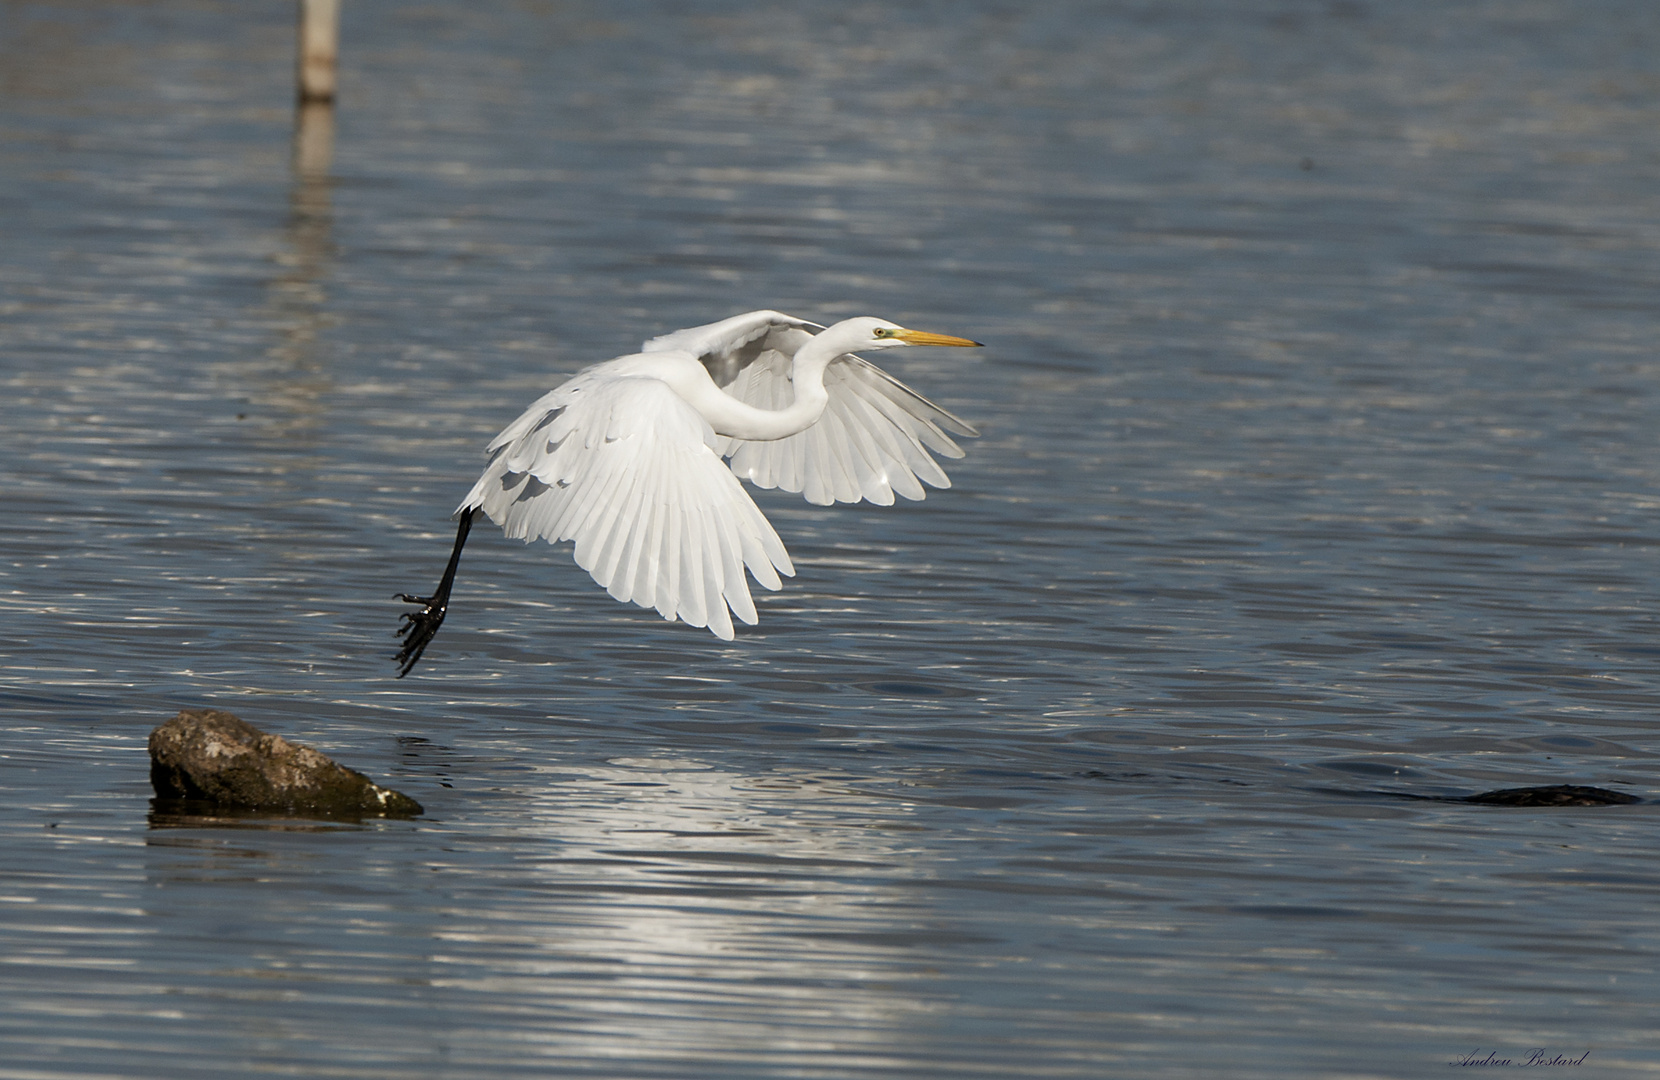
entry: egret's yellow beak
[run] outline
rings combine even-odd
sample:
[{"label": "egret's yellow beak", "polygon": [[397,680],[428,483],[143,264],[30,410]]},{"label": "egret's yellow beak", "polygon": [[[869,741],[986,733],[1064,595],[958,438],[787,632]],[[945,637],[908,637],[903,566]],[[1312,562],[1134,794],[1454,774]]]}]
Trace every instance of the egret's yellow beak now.
[{"label": "egret's yellow beak", "polygon": [[894,339],[913,345],[970,347],[980,347],[982,343],[960,337],[907,329],[895,329],[889,335]]}]

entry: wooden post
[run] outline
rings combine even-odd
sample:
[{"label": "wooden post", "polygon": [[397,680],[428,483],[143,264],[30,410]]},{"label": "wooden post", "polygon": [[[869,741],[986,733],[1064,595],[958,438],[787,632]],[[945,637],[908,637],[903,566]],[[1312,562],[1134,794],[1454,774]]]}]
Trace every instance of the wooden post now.
[{"label": "wooden post", "polygon": [[336,66],[338,47],[340,0],[299,0],[298,64],[298,95],[301,102],[333,102],[336,91]]}]

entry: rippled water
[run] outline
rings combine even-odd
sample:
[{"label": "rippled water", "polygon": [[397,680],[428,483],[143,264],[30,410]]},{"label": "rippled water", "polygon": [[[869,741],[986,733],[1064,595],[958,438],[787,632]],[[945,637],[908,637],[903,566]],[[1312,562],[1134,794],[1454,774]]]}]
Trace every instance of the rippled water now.
[{"label": "rippled water", "polygon": [[[291,164],[289,7],[205,2],[0,5],[0,783],[0,1076],[1292,1077],[1440,1075],[1472,1055],[1589,1054],[1575,1076],[1658,1072],[1655,806],[1524,811],[1395,798],[1568,781],[1659,795],[1660,12],[1645,3],[806,4],[589,2],[420,5],[348,0],[334,158]],[[560,552],[475,533],[449,622],[414,676],[393,680],[394,592],[431,587],[486,440],[561,375],[664,331],[764,305],[822,321],[863,312],[990,342],[978,353],[887,353],[890,370],[983,429],[947,491],[896,508],[824,508],[760,493],[800,571],[732,644],[613,602]],[[212,705],[321,748],[422,800],[427,816],[399,823],[244,822],[217,828],[150,814],[145,735],[180,706]]]}]

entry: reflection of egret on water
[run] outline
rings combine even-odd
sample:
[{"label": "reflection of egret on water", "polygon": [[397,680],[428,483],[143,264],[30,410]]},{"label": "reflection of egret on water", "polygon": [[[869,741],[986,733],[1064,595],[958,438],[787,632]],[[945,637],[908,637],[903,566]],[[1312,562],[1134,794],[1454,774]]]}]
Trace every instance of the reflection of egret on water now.
[{"label": "reflection of egret on water", "polygon": [[929,452],[955,458],[964,454],[948,433],[975,436],[975,429],[852,353],[901,346],[974,346],[977,341],[905,328],[866,316],[825,327],[770,311],[758,311],[651,339],[641,352],[591,366],[541,398],[490,443],[491,463],[457,510],[460,525],[448,566],[432,597],[399,596],[423,609],[403,614],[400,678],[414,667],[445,617],[459,557],[476,514],[482,512],[513,538],[574,541],[574,559],[614,596],[733,639],[732,615],[753,626],[758,618],[743,572],[771,590],[794,571],[782,542],[738,481],[801,493],[812,503],[894,503],[895,494],[922,500],[924,483],[943,489],[951,482]]},{"label": "reflection of egret on water", "polygon": [[[497,834],[533,856],[516,861],[510,924],[500,905],[459,905],[432,934],[435,979],[520,1015],[557,1016],[560,1060],[615,1062],[618,1017],[648,1015],[652,1022],[629,1025],[625,1038],[642,1054],[705,1054],[711,1077],[758,1044],[781,1047],[772,1061],[823,1061],[817,1042],[801,1033],[834,1030],[838,1046],[869,1045],[873,1055],[939,1020],[930,977],[915,961],[915,943],[940,940],[942,914],[917,892],[914,806],[877,798],[780,761],[754,773],[681,757],[618,757],[562,768],[556,785],[537,773],[504,782],[513,810]],[[439,853],[431,865],[444,876],[473,873],[472,864]],[[500,752],[519,758],[510,738]]]}]

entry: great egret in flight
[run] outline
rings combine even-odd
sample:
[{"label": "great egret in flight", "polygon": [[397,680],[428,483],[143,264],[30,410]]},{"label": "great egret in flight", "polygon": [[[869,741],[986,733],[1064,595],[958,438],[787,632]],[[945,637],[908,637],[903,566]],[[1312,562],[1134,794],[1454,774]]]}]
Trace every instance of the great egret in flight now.
[{"label": "great egret in flight", "polygon": [[574,541],[574,560],[618,601],[630,601],[732,640],[730,613],[751,626],[758,620],[743,570],[771,591],[795,571],[778,536],[738,481],[801,493],[814,504],[924,498],[921,481],[942,489],[951,483],[929,452],[960,459],[964,453],[946,432],[974,437],[978,431],[853,353],[902,346],[976,346],[968,339],[913,330],[867,316],[823,326],[772,311],[757,311],[650,339],[640,352],[590,366],[542,397],[489,443],[490,463],[455,512],[460,524],[448,565],[432,597],[397,596],[423,608],[402,614],[399,678],[413,669],[445,618],[460,555],[476,515],[481,512],[513,538]]}]

